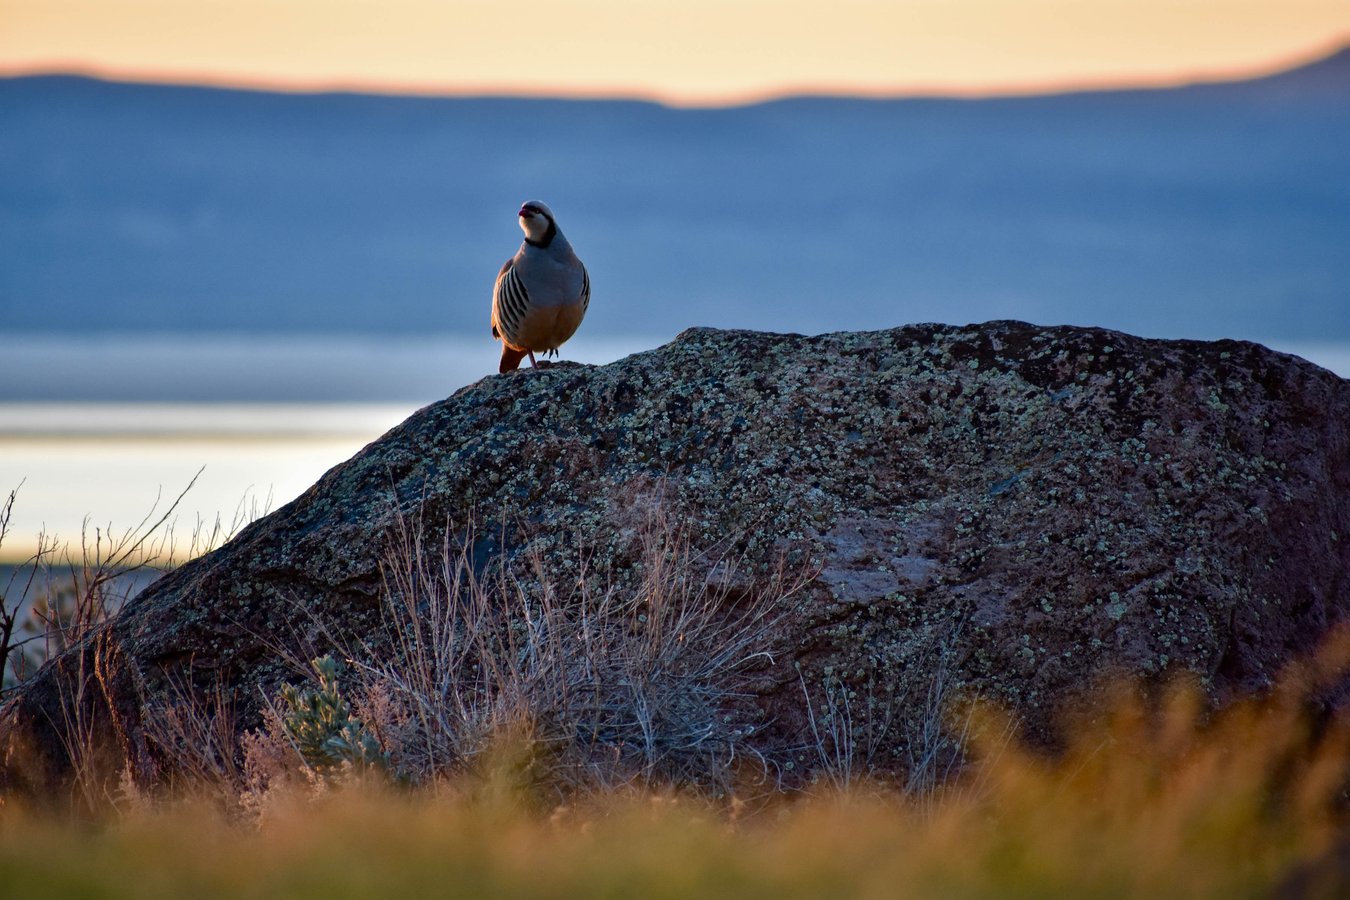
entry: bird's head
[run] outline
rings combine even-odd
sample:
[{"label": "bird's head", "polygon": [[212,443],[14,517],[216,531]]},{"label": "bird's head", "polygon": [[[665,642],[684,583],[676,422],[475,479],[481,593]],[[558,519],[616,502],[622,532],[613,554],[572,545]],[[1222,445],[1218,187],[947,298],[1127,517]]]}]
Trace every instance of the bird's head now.
[{"label": "bird's head", "polygon": [[530,200],[524,203],[518,213],[520,226],[524,232],[527,241],[533,244],[546,246],[556,232],[556,226],[553,214],[547,205],[539,201]]}]

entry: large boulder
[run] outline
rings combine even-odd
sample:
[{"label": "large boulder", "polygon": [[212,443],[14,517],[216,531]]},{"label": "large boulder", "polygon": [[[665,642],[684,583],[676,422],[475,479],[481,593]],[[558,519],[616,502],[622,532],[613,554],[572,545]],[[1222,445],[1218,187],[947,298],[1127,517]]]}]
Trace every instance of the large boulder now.
[{"label": "large boulder", "polygon": [[1350,608],[1350,383],[1306,361],[1250,343],[1148,340],[1104,330],[993,322],[965,327],[930,325],[816,337],[691,328],[668,345],[597,368],[564,364],[484,379],[419,412],[325,476],[300,498],[251,525],[225,546],[165,576],[133,600],[105,629],[24,684],[0,714],[11,782],[51,780],[67,772],[72,679],[93,673],[84,716],[142,773],[161,763],[143,733],[143,712],[185,679],[225,685],[239,699],[238,727],[256,726],[261,702],[295,674],[281,662],[279,647],[317,641],[314,622],[349,637],[379,633],[382,558],[391,523],[415,511],[430,544],[476,520],[469,556],[514,565],[529,557],[539,583],[574,580],[578,545],[592,568],[621,586],[637,559],[635,518],[659,505],[703,561],[733,555],[750,582],[773,563],[796,567],[808,581],[778,619],[754,697],[765,753],[805,771],[822,762],[820,722],[846,708],[849,729],[865,726],[871,764],[903,770],[931,683],[1004,702],[1034,731],[1046,729],[1058,702],[1106,675],[1197,674],[1216,700],[1260,690],[1290,658],[1311,648]]}]

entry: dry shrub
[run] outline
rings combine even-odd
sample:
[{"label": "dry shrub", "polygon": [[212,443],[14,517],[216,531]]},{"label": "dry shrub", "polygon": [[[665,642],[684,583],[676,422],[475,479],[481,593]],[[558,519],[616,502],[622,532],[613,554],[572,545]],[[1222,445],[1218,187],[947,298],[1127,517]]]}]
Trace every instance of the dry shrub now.
[{"label": "dry shrub", "polygon": [[[229,540],[243,525],[267,511],[246,495],[228,526],[219,517],[210,523],[197,521],[184,545],[175,540],[176,512],[201,473],[165,505],[158,495],[145,516],[129,529],[84,524],[77,544],[64,543],[45,533],[38,536],[38,551],[13,571],[0,593],[0,701],[45,665],[61,672],[52,679],[60,698],[57,731],[70,764],[70,806],[78,815],[96,815],[125,804],[129,784],[149,785],[159,773],[130,770],[149,763],[144,759],[132,760],[126,730],[109,698],[110,684],[124,676],[139,686],[140,673],[128,665],[107,624],[130,598],[160,574]],[[199,696],[188,688],[190,679],[171,685],[168,699],[143,710],[149,735],[174,763],[172,777],[177,785],[238,784],[232,703],[219,686],[213,695]],[[18,488],[0,506],[0,545],[4,539]]]},{"label": "dry shrub", "polygon": [[[197,521],[183,544],[178,543],[176,513],[201,474],[200,469],[183,489],[165,505],[163,496],[157,496],[144,517],[132,527],[96,526],[87,518],[75,545],[47,533],[39,534],[37,552],[12,570],[0,593],[0,699],[43,665],[101,628],[131,597],[160,574],[224,544],[244,526],[267,512],[270,497],[261,506],[251,494],[241,499],[229,524],[219,517],[210,522]],[[19,488],[13,489],[0,507],[0,548],[4,542]]]},{"label": "dry shrub", "polygon": [[957,776],[966,759],[966,746],[976,697],[957,689],[956,654],[963,623],[957,620],[944,627],[930,628],[907,670],[879,691],[876,675],[871,673],[860,686],[827,669],[818,688],[813,689],[799,669],[798,676],[806,711],[810,747],[817,757],[811,783],[836,793],[864,789],[885,790],[897,784],[893,758],[885,749],[897,736],[905,751],[904,791],[914,800],[925,800]]},{"label": "dry shrub", "polygon": [[591,572],[585,548],[578,550],[578,576],[570,585],[551,579],[540,550],[525,550],[523,571],[502,564],[473,566],[474,530],[446,527],[439,545],[426,546],[428,530],[419,519],[398,514],[382,568],[385,584],[384,630],[378,639],[347,650],[356,711],[383,746],[397,770],[415,783],[471,769],[506,735],[532,752],[525,770],[563,790],[578,786],[611,786],[632,781],[726,787],[746,763],[762,773],[766,765],[753,748],[757,727],[748,714],[750,682],[755,671],[771,663],[773,628],[804,581],[779,568],[751,584],[731,557],[697,552],[656,503],[639,529],[638,578],[623,588],[606,573]]},{"label": "dry shrub", "polygon": [[180,792],[193,792],[232,798],[244,789],[247,780],[240,756],[235,690],[226,685],[218,673],[207,689],[197,689],[190,666],[185,672],[171,677],[157,701],[142,708],[142,721],[147,742],[153,746],[157,758],[172,760],[174,766],[163,774],[168,786]]}]

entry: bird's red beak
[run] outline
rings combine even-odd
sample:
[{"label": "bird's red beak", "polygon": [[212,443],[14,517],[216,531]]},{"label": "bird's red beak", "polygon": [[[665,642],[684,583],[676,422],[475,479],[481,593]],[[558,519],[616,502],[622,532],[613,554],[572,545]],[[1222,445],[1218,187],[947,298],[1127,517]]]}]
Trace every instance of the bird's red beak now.
[{"label": "bird's red beak", "polygon": [[526,207],[522,207],[519,212],[517,216],[524,218],[529,218],[535,215],[534,211]]}]

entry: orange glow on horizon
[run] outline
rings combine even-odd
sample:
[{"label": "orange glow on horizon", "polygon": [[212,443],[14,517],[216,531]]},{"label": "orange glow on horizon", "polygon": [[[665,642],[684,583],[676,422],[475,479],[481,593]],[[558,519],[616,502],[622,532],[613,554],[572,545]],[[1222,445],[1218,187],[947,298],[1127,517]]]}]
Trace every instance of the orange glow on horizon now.
[{"label": "orange glow on horizon", "polygon": [[1342,0],[836,0],[585,0],[524,8],[483,0],[0,0],[0,73],[75,72],[128,80],[197,83],[301,91],[345,90],[456,95],[504,94],[646,98],[681,104],[728,104],[791,94],[901,95],[908,94],[984,95],[1132,85],[1158,85],[1259,74],[1313,58],[1350,39],[1350,4]]},{"label": "orange glow on horizon", "polygon": [[602,84],[550,84],[535,82],[421,81],[409,78],[380,79],[318,75],[284,76],[228,71],[174,70],[157,67],[129,68],[80,62],[13,65],[0,61],[0,77],[35,75],[74,75],[104,80],[146,84],[189,85],[300,94],[339,93],[439,97],[516,97],[646,101],[677,107],[711,107],[743,105],[789,97],[856,97],[878,99],[913,97],[944,97],[967,99],[1007,96],[1026,96],[1097,90],[1160,88],[1260,77],[1316,61],[1349,44],[1350,38],[1307,51],[1253,64],[1181,70],[1167,73],[1121,73],[980,82],[926,80],[889,85],[856,84],[847,82],[804,84],[785,82],[778,86],[709,92]]}]

